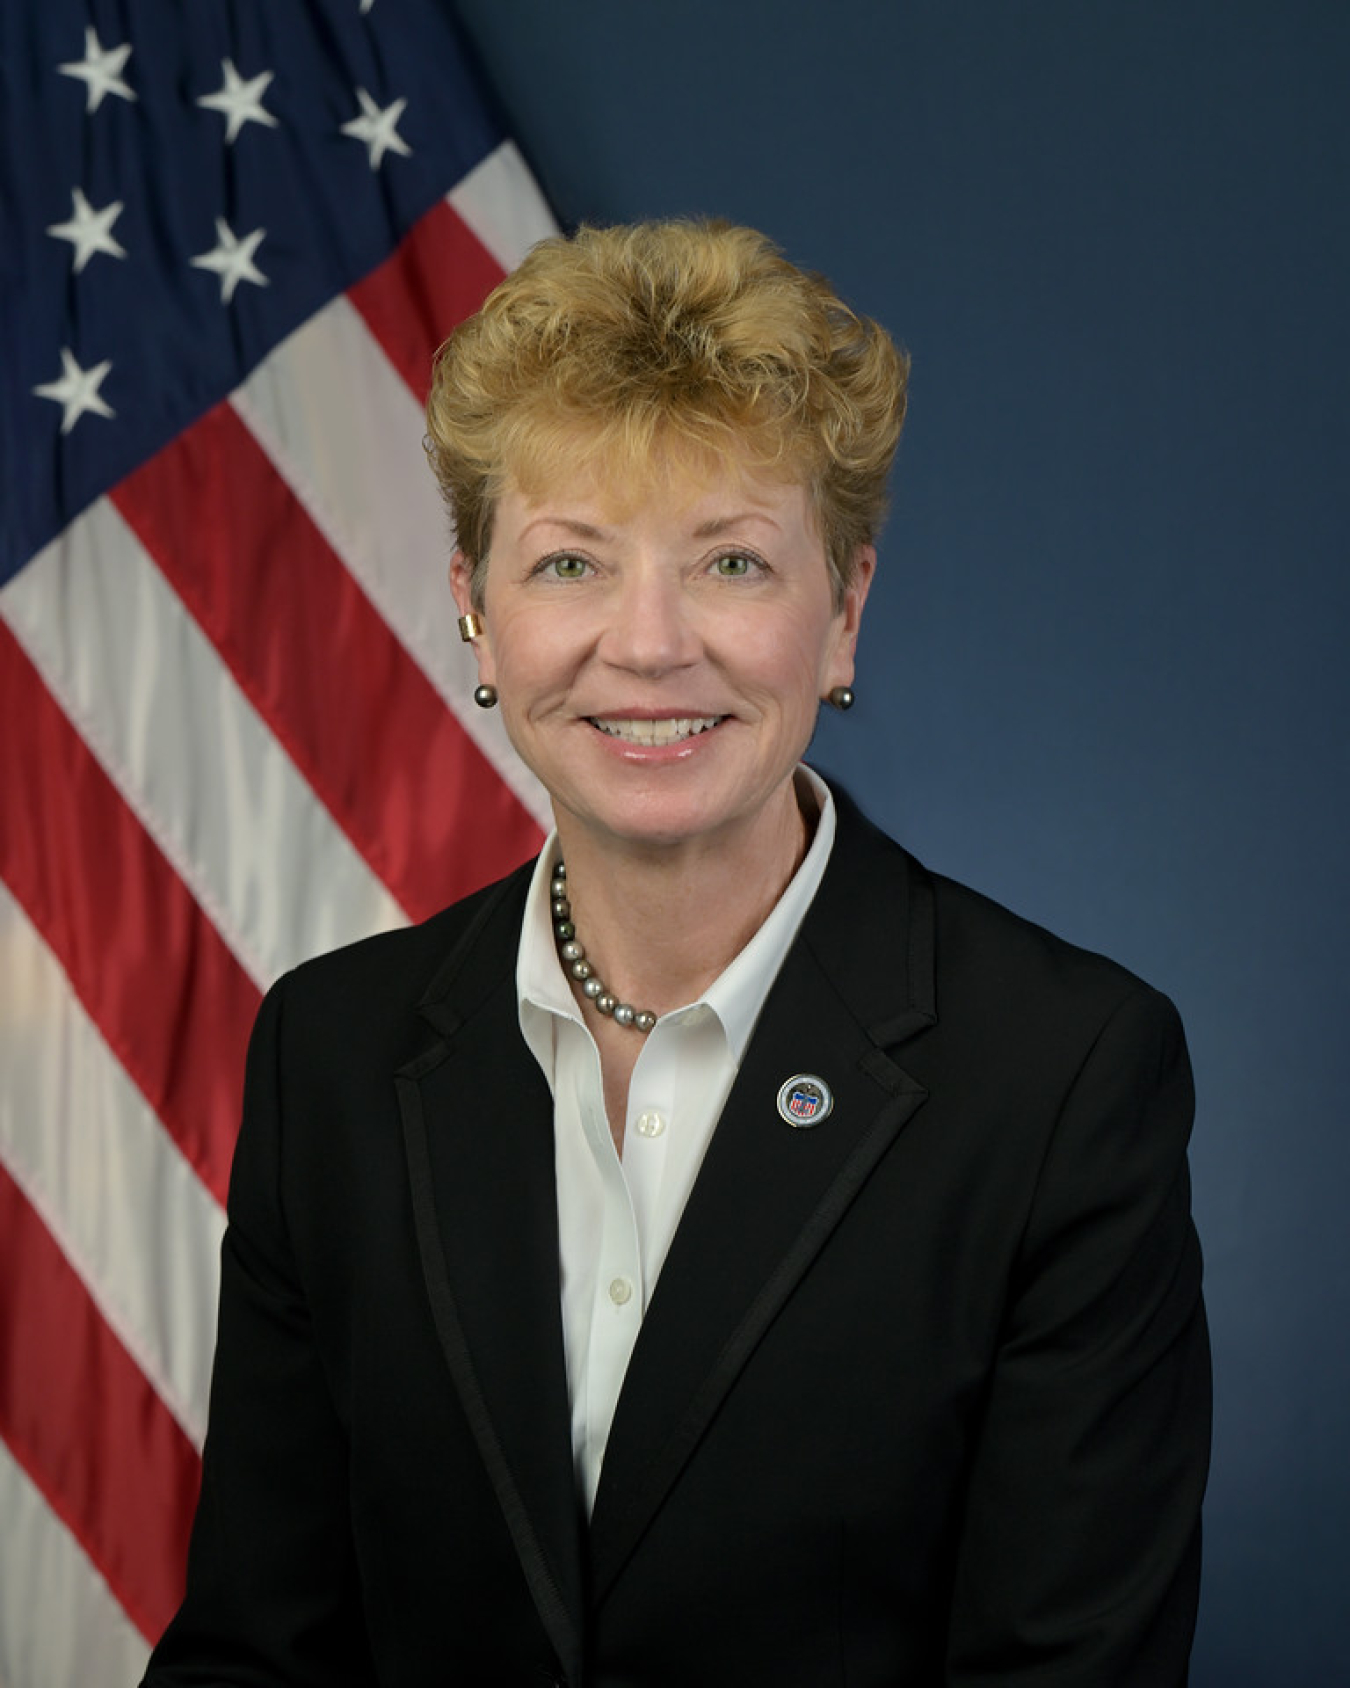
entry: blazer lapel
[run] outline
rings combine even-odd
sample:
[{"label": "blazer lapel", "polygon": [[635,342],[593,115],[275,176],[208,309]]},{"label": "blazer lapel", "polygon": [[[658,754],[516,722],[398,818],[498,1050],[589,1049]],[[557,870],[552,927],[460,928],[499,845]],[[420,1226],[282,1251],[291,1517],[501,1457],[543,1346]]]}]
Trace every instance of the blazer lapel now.
[{"label": "blazer lapel", "polygon": [[514,964],[528,869],[491,898],[423,998],[419,1009],[439,1035],[435,1046],[396,1074],[423,1269],[440,1340],[538,1610],[569,1680],[581,1679],[581,1525],[574,1479],[561,1319],[551,1097],[546,1082],[519,1034],[514,989]]},{"label": "blazer lapel", "polygon": [[[840,799],[839,831],[827,876],[772,990],[715,1133],[661,1274],[628,1370],[609,1438],[590,1530],[593,1594],[603,1599],[756,1345],[881,1158],[927,1094],[893,1060],[887,1050],[933,1022],[931,903],[926,884],[908,857]],[[776,1098],[785,1080],[802,1072],[822,1079],[834,1095],[830,1115],[809,1128],[794,1128],[780,1116]]]}]

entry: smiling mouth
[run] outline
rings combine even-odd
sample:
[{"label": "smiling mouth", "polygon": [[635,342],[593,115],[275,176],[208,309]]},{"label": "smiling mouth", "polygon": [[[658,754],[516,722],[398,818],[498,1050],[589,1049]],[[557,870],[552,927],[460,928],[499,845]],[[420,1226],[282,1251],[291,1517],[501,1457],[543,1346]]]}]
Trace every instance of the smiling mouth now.
[{"label": "smiling mouth", "polygon": [[590,724],[606,735],[637,745],[652,747],[665,746],[688,739],[718,726],[727,717],[717,716],[650,719],[636,718],[587,718]]}]

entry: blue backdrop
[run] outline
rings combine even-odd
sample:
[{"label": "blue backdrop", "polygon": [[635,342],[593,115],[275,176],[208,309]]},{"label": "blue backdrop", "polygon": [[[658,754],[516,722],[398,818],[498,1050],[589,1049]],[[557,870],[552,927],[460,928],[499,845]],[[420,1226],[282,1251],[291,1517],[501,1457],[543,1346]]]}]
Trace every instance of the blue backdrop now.
[{"label": "blue backdrop", "polygon": [[1343,1618],[1350,1469],[1345,1443],[1350,1357],[1346,1224],[1350,897],[1346,890],[1350,420],[1350,3],[1334,0],[672,0],[658,9],[611,0],[461,0],[459,11],[523,149],[564,222],[704,211],[759,225],[891,328],[913,353],[912,409],[860,658],[859,707],[822,727],[815,756],[922,857],[1073,938],[1119,957],[1175,997],[1188,1024],[1201,1099],[1193,1155],[1214,1335],[1218,1403],[1204,1598],[1193,1680],[1200,1688],[1329,1687],[1350,1682],[1350,1633]]}]

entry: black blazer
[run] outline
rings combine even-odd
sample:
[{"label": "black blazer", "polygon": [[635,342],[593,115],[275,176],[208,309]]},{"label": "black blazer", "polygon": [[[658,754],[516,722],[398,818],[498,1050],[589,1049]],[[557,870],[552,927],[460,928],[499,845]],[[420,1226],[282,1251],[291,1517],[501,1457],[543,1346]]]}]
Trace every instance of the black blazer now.
[{"label": "black blazer", "polygon": [[[297,969],[268,995],[254,1036],[224,1251],[219,1343],[187,1598],[153,1658],[148,1684],[340,1685],[637,1688],[1014,1688],[1163,1688],[1184,1682],[1195,1605],[1208,1420],[1208,1362],[1185,1158],[1192,1092],[1181,1030],[1169,1002],[1128,974],[926,871],[841,800],[838,837],[826,877],[765,1007],[660,1277],[622,1390],[590,1525],[576,1502],[561,1329],[550,1093],[518,1030],[513,971],[528,869],[413,929],[376,938]],[[790,1128],[775,1107],[782,1081],[804,1071],[827,1081],[834,1111],[811,1129]]]}]

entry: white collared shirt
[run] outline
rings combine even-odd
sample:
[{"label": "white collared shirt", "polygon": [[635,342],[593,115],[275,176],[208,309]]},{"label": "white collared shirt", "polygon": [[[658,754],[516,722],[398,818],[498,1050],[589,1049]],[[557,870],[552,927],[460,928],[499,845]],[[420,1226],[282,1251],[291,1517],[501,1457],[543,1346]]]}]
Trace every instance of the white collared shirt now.
[{"label": "white collared shirt", "polygon": [[550,1085],[553,1097],[563,1323],[577,1480],[589,1511],[593,1505],[607,1438],[624,1375],[660,1270],[762,1006],[823,877],[835,834],[835,808],[827,786],[811,770],[802,768],[820,810],[813,840],[799,869],[759,930],[698,1000],[662,1016],[643,1041],[630,1081],[622,1160],[615,1148],[605,1110],[599,1053],[563,972],[553,935],[549,886],[559,854],[555,832],[546,841],[532,877],[518,951],[517,990],[522,1033]]}]

